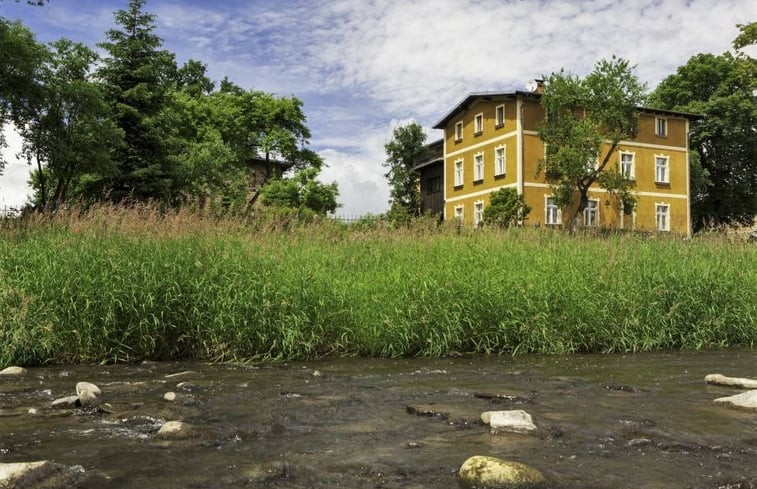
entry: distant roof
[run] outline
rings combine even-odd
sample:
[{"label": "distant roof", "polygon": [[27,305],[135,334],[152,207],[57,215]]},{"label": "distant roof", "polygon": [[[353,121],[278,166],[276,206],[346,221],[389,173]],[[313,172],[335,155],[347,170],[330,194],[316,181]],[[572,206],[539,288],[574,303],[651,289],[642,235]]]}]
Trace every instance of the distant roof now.
[{"label": "distant roof", "polygon": [[419,162],[412,168],[416,170],[422,168],[439,161],[443,160],[443,139],[439,139],[423,145],[427,151],[419,158]]},{"label": "distant roof", "polygon": [[[438,122],[432,127],[435,129],[444,129],[449,121],[459,112],[465,110],[476,100],[480,98],[485,100],[489,100],[495,98],[515,98],[520,95],[525,98],[529,98],[537,100],[541,98],[541,94],[533,92],[516,90],[509,92],[472,92],[467,95],[450,111]],[[703,118],[703,115],[691,113],[639,106],[636,108],[640,111],[659,114],[686,118],[694,120]]]}]

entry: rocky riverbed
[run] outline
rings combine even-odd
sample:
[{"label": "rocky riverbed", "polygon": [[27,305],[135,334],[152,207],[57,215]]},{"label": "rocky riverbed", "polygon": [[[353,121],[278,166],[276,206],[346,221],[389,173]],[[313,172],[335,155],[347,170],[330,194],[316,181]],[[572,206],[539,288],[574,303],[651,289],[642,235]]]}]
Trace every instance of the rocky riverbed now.
[{"label": "rocky riverbed", "polygon": [[[351,359],[259,366],[188,363],[151,363],[95,367],[77,366],[30,368],[0,376],[0,488],[27,463],[36,462],[30,481],[59,477],[60,487],[103,488],[206,488],[279,487],[424,488],[473,487],[470,477],[499,468],[532,474],[529,484],[555,488],[681,488],[756,489],[757,479],[757,410],[714,400],[750,392],[725,383],[705,383],[705,375],[719,373],[740,381],[757,378],[757,352],[741,351],[615,355],[488,357],[482,356],[439,359]],[[36,487],[18,478],[10,488]]]}]

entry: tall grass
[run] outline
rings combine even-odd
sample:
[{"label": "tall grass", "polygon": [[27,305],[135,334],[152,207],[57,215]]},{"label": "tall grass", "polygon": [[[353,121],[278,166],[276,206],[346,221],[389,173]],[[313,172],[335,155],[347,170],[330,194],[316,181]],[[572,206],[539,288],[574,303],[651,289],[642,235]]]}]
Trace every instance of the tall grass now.
[{"label": "tall grass", "polygon": [[456,352],[514,353],[518,352],[571,353],[756,346],[757,334],[757,246],[715,235],[693,240],[625,235],[572,237],[548,230],[523,229],[461,233],[428,221],[398,230],[375,226],[356,228],[325,220],[301,225],[285,216],[263,219],[212,216],[190,211],[162,214],[149,207],[130,209],[104,208],[0,222],[0,365],[60,362],[111,362],[190,357],[215,361],[251,359],[301,359],[335,355],[403,356],[410,355],[438,356]]}]

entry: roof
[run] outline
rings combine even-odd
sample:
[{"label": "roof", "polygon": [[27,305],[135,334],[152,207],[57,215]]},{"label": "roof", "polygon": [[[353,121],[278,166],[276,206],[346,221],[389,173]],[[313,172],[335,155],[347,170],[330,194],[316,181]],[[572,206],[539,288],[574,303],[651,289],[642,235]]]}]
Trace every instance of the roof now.
[{"label": "roof", "polygon": [[424,145],[426,152],[419,158],[420,162],[415,165],[412,169],[417,170],[443,160],[443,139],[439,139]]},{"label": "roof", "polygon": [[[444,129],[450,120],[461,111],[467,110],[472,103],[479,99],[490,100],[496,98],[511,99],[520,96],[537,100],[541,99],[541,94],[533,92],[516,90],[509,92],[471,92],[465,97],[450,111],[438,122],[432,127],[435,129]],[[637,106],[638,111],[685,118],[693,120],[702,119],[704,115],[656,108]]]}]

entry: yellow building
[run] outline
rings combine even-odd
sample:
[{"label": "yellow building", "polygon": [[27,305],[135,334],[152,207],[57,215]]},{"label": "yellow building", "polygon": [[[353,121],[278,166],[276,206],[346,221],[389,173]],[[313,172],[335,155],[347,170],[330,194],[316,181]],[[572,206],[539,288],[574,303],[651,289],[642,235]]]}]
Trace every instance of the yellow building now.
[{"label": "yellow building", "polygon": [[[570,210],[556,208],[551,197],[551,189],[538,165],[544,154],[544,144],[536,133],[544,115],[537,92],[505,92],[471,93],[433,127],[444,131],[442,168],[444,211],[444,219],[457,219],[468,225],[477,226],[483,217],[491,192],[503,188],[515,188],[532,210],[524,224],[549,226],[562,224],[562,213]],[[608,228],[674,232],[691,235],[688,134],[690,114],[655,109],[639,108],[639,129],[636,139],[621,142],[610,161],[635,182],[634,194],[638,202],[633,213],[624,214],[618,199],[595,184],[589,191],[589,206],[584,212],[584,225]]]}]

